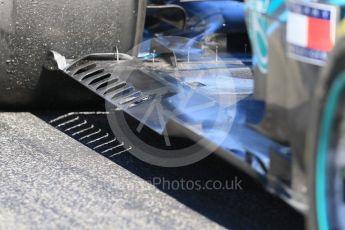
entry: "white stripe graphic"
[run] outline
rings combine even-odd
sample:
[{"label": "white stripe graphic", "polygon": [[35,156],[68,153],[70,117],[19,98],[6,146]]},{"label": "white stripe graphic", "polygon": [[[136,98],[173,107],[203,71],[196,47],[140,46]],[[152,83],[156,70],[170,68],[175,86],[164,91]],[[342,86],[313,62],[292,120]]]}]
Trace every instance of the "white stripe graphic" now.
[{"label": "white stripe graphic", "polygon": [[294,12],[289,12],[288,14],[287,27],[287,41],[292,44],[303,47],[307,47],[308,45],[308,17],[300,14],[292,13]]}]

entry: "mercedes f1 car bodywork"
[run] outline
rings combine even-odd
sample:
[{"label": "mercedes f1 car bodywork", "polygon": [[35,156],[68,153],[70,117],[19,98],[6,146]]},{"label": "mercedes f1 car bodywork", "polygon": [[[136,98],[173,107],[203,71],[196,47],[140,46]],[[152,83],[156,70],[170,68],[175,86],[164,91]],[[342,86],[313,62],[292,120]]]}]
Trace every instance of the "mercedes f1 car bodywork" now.
[{"label": "mercedes f1 car bodywork", "polygon": [[344,111],[342,110],[343,98],[343,89],[344,43],[342,22],[344,13],[344,1],[275,1],[248,1],[248,13],[247,21],[254,51],[255,69],[255,96],[266,102],[266,115],[260,125],[261,132],[279,142],[289,146],[291,155],[290,172],[291,189],[304,195],[309,208],[309,223],[311,229],[345,229],[344,221],[345,209],[344,162],[345,152],[343,140],[344,133],[343,124]]},{"label": "mercedes f1 car bodywork", "polygon": [[[111,111],[122,112],[109,119],[115,135],[125,143],[138,158],[156,165],[171,167],[189,164],[213,151],[259,180],[268,190],[277,195],[307,216],[309,229],[344,229],[345,201],[345,121],[344,117],[345,67],[345,42],[344,1],[253,0],[241,1],[230,1],[184,0],[178,1],[150,0],[129,1],[125,0],[88,2],[89,6],[77,1],[64,1],[56,2],[47,0],[33,5],[24,1],[6,1],[0,8],[0,76],[1,86],[0,104],[5,107],[14,108],[19,104],[25,107],[34,107],[48,99],[90,104],[91,97],[80,96],[78,85],[72,89],[61,85],[61,75],[57,85],[49,77],[50,89],[41,91],[38,82],[45,78],[41,66],[62,72],[105,100]],[[126,125],[130,119],[140,123],[136,130],[141,130],[144,126],[163,139],[167,146],[149,145],[147,137],[138,137],[132,127]],[[180,146],[180,141],[175,142],[166,137],[186,137],[196,142],[199,146]],[[53,63],[45,63],[46,51],[52,54]],[[65,90],[59,93],[52,85]]]}]

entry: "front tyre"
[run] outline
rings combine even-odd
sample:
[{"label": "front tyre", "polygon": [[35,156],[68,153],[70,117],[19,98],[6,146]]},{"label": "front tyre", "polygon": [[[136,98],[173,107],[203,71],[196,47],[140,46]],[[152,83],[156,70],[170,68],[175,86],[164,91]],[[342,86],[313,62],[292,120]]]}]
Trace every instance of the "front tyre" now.
[{"label": "front tyre", "polygon": [[311,182],[309,188],[311,193],[309,223],[310,229],[318,229],[322,230],[335,229],[345,229],[345,73],[344,69],[337,73],[335,78],[330,84],[328,92],[323,102],[320,119],[317,123],[319,126],[316,133],[314,144],[315,148],[311,161],[312,165],[309,177]]}]

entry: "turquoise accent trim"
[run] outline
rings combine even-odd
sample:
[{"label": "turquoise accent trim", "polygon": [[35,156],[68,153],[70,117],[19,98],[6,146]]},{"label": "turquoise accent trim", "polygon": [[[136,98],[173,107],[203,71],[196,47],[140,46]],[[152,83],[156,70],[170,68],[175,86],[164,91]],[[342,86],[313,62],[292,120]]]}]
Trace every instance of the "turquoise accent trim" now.
[{"label": "turquoise accent trim", "polygon": [[343,0],[330,0],[327,2],[334,5],[343,6],[345,5],[345,1]]},{"label": "turquoise accent trim", "polygon": [[329,96],[328,96],[325,109],[323,115],[321,126],[321,132],[319,137],[319,141],[316,162],[316,202],[316,207],[318,226],[320,230],[330,230],[329,223],[327,203],[327,193],[326,189],[327,183],[327,160],[330,142],[331,132],[336,110],[343,92],[345,91],[345,72],[342,72],[336,79],[333,83],[329,92]]},{"label": "turquoise accent trim", "polygon": [[284,4],[284,0],[274,0],[276,1],[272,1],[269,5],[267,12],[268,15],[273,15],[275,12],[276,11]]}]

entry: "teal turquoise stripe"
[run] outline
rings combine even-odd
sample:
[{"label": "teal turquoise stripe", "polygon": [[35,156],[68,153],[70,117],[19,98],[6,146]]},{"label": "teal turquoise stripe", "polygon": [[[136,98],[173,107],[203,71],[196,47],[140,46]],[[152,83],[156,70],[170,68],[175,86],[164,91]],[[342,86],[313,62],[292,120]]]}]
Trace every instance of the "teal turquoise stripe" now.
[{"label": "teal turquoise stripe", "polygon": [[329,230],[329,223],[327,203],[327,192],[326,188],[327,184],[327,162],[328,154],[330,146],[330,140],[333,122],[338,104],[343,93],[345,89],[345,72],[343,72],[333,83],[328,96],[325,109],[323,115],[317,155],[316,164],[316,207],[318,222],[318,226],[320,230]]},{"label": "teal turquoise stripe", "polygon": [[274,0],[276,1],[271,1],[270,5],[269,6],[267,11],[268,15],[272,15],[284,4],[284,0]]},{"label": "teal turquoise stripe", "polygon": [[345,0],[329,0],[328,3],[335,5],[341,6],[345,5]]}]

